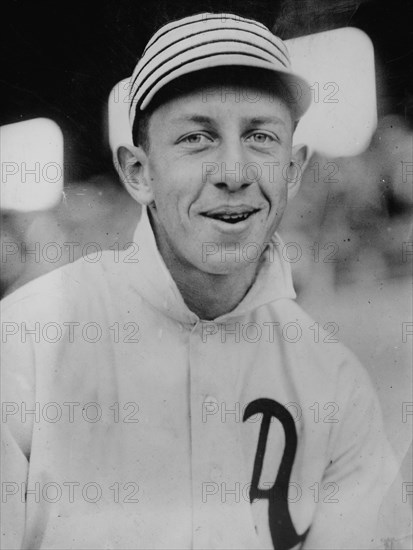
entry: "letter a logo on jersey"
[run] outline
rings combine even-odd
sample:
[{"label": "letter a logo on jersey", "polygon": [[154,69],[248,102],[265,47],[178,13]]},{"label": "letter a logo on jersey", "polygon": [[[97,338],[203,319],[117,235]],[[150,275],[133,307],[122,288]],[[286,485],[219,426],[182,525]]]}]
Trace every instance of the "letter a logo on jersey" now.
[{"label": "letter a logo on jersey", "polygon": [[[297,533],[292,522],[288,507],[288,488],[297,446],[297,435],[294,420],[288,410],[276,401],[266,398],[251,401],[244,412],[243,421],[259,413],[263,415],[254,463],[252,481],[249,495],[251,504],[255,499],[266,499],[270,502],[268,506],[270,531],[275,550],[289,550],[304,540],[309,530],[308,528],[301,536]],[[268,489],[262,489],[258,487],[262,470],[270,424],[272,417],[277,418],[283,426],[285,437],[285,444],[284,451],[276,479],[272,487]]]}]

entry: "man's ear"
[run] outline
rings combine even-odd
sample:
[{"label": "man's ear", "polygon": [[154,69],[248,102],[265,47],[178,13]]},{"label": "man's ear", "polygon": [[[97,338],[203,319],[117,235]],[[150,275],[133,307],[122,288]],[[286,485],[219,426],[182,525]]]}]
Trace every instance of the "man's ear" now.
[{"label": "man's ear", "polygon": [[300,144],[301,145],[296,145],[292,148],[292,152],[291,161],[287,169],[288,200],[292,199],[297,193],[300,187],[301,182],[303,174],[309,159],[309,151],[307,146]]},{"label": "man's ear", "polygon": [[117,156],[118,172],[127,190],[135,200],[141,204],[146,205],[150,204],[153,200],[153,192],[147,174],[147,168],[148,160],[147,155],[142,148],[130,145],[123,145],[118,147],[117,152]]}]

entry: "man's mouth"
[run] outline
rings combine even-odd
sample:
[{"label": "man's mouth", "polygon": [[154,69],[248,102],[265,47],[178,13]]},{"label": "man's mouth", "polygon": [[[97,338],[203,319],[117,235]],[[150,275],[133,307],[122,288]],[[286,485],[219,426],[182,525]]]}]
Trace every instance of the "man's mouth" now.
[{"label": "man's mouth", "polygon": [[202,213],[203,216],[227,223],[231,224],[235,224],[244,221],[257,212],[258,212],[258,209],[254,209],[247,207],[249,208],[224,208],[216,209],[206,212]]}]

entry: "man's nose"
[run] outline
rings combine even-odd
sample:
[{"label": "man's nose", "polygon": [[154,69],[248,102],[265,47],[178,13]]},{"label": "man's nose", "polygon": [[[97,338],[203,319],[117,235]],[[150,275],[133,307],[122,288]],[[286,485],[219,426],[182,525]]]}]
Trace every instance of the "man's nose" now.
[{"label": "man's nose", "polygon": [[206,178],[204,181],[208,181],[212,184],[221,189],[231,192],[235,192],[241,189],[246,188],[256,180],[257,167],[255,163],[248,161],[247,155],[240,142],[222,147],[214,162],[210,162],[206,168],[205,172]]}]

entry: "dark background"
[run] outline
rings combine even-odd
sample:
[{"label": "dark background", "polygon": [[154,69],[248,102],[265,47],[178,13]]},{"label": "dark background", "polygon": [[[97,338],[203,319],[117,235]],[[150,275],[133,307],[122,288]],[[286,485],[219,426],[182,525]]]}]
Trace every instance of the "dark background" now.
[{"label": "dark background", "polygon": [[111,170],[111,161],[106,138],[105,120],[106,102],[110,89],[120,80],[130,75],[141,51],[154,30],[169,20],[200,11],[231,12],[260,20],[284,39],[344,26],[353,26],[364,30],[374,42],[376,58],[379,117],[391,113],[401,114],[412,127],[413,95],[411,69],[413,65],[412,27],[413,13],[411,0],[261,0],[247,1],[182,0],[178,2],[157,1],[105,0],[100,2],[11,0],[3,3],[1,32],[5,55],[1,78],[6,97],[2,103],[0,125],[40,116],[48,117],[56,121],[63,130],[65,139],[66,181],[85,180],[93,175]]}]

